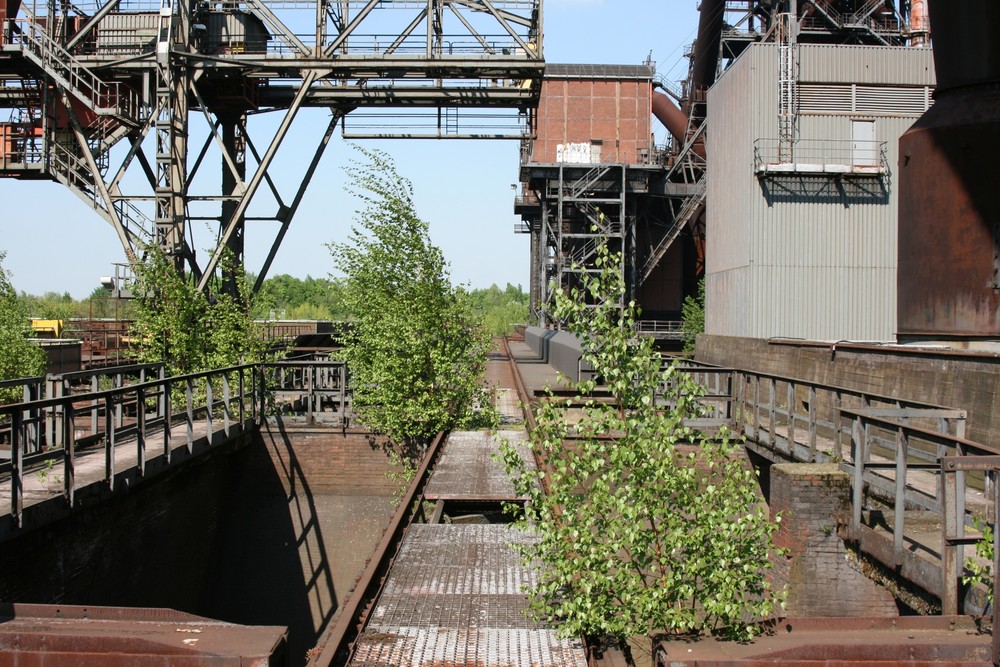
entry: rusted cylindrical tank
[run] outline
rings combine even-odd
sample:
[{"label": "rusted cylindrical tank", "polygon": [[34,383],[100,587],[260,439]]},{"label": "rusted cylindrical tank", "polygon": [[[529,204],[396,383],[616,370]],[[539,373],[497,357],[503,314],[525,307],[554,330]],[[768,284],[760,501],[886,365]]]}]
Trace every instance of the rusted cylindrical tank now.
[{"label": "rusted cylindrical tank", "polygon": [[1000,170],[1000,4],[994,0],[930,0],[929,5],[937,81],[934,106],[900,138],[898,249],[898,336],[901,342],[947,341],[961,348],[1000,340]]}]

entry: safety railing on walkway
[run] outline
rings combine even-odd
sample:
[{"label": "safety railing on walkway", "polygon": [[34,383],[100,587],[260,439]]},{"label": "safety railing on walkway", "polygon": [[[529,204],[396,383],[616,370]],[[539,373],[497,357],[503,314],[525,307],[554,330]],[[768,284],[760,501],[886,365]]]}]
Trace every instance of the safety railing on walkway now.
[{"label": "safety railing on walkway", "polygon": [[346,365],[342,362],[329,360],[324,357],[306,360],[293,360],[263,365],[267,379],[266,388],[273,397],[278,410],[304,414],[307,422],[338,420],[346,427],[350,422],[351,417],[349,381]]},{"label": "safety railing on walkway", "polygon": [[[61,472],[61,491],[69,506],[75,506],[78,467],[85,456],[92,467],[102,451],[103,469],[98,478],[114,491],[116,475],[126,467],[135,467],[140,477],[145,475],[147,460],[160,454],[168,465],[177,446],[185,446],[190,454],[196,439],[206,437],[210,443],[217,431],[230,437],[233,425],[256,419],[260,413],[261,397],[256,366],[235,366],[206,372],[164,378],[91,392],[0,406],[0,423],[5,424],[0,434],[7,458],[0,462],[0,478],[9,477],[9,507],[17,525],[21,525],[27,491],[38,492],[49,487],[36,473]],[[88,484],[98,480],[88,478],[83,482]]]},{"label": "safety railing on walkway", "polygon": [[877,507],[880,518],[878,529],[892,545],[872,555],[889,568],[904,568],[904,561],[918,551],[926,552],[931,562],[939,558],[939,570],[922,582],[930,592],[941,596],[943,614],[959,613],[964,554],[963,547],[978,539],[966,537],[966,529],[978,517],[995,524],[998,511],[993,507],[1000,467],[1000,450],[965,439],[967,411],[763,373],[693,364],[679,366],[706,388],[703,403],[711,405],[715,418],[727,417],[731,429],[747,438],[747,447],[772,460],[815,463],[832,462],[851,475],[852,511],[844,534],[848,539],[861,540],[863,533],[874,531],[867,513]]},{"label": "safety railing on walkway", "polygon": [[[93,373],[77,373],[49,377],[50,396],[0,406],[0,512],[8,507],[16,525],[21,527],[26,503],[62,495],[70,508],[75,506],[79,487],[100,482],[113,491],[118,473],[134,468],[139,477],[145,476],[147,462],[157,456],[167,466],[180,448],[192,455],[196,440],[212,444],[242,433],[246,426],[259,422],[270,409],[303,414],[314,421],[321,412],[332,413],[346,424],[351,412],[345,365],[324,360],[242,365],[179,376],[164,376],[160,366],[142,365],[113,368]],[[90,391],[79,392],[81,381],[90,385]],[[28,386],[39,392],[40,380]]]}]

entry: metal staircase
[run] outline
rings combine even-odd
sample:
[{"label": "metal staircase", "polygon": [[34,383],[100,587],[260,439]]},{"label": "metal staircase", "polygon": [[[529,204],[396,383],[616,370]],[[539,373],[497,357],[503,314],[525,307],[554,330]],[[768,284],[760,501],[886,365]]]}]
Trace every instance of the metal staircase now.
[{"label": "metal staircase", "polygon": [[639,286],[647,280],[672,244],[689,223],[699,214],[707,196],[707,178],[703,176],[697,183],[695,192],[686,198],[671,226],[647,259],[640,272]]},{"label": "metal staircase", "polygon": [[573,183],[569,185],[567,199],[576,199],[580,197],[603,179],[611,169],[611,166],[602,164],[594,167]]},{"label": "metal staircase", "polygon": [[21,52],[58,85],[98,116],[110,116],[122,124],[137,128],[141,123],[139,117],[141,110],[138,95],[127,87],[105,82],[85,66],[46,33],[43,26],[33,21],[19,23],[22,29],[18,36]]},{"label": "metal staircase", "polygon": [[140,251],[147,245],[154,241],[153,222],[138,208],[126,200],[122,199],[112,200],[114,204],[108,205],[109,198],[95,185],[95,179],[100,179],[99,175],[93,174],[87,160],[57,142],[50,142],[48,153],[48,170],[55,180],[63,184],[98,213],[101,217],[114,226],[116,221],[120,222],[122,231],[126,236],[133,251]]}]

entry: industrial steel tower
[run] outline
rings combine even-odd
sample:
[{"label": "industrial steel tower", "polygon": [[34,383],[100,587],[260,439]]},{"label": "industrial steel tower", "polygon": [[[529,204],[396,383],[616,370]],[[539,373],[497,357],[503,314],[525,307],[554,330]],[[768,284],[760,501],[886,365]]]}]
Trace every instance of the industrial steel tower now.
[{"label": "industrial steel tower", "polygon": [[[0,109],[9,111],[9,121],[0,123],[0,177],[57,180],[87,202],[115,229],[130,262],[135,262],[149,244],[159,245],[178,267],[189,270],[205,288],[227,248],[241,261],[248,208],[262,189],[271,190],[277,208],[259,219],[279,222],[269,254],[257,273],[262,282],[337,124],[355,109],[403,109],[406,116],[422,118],[422,129],[404,134],[393,126],[393,116],[383,115],[377,136],[520,137],[537,102],[542,69],[542,0],[84,0],[26,4],[20,0],[0,0]],[[292,123],[303,107],[323,107],[331,112],[324,131],[312,147],[283,147]],[[269,171],[281,149],[303,155],[301,180],[292,195],[283,197]],[[202,219],[218,225],[217,246],[202,266],[191,243],[190,222]],[[282,116],[268,144],[257,147],[248,129],[248,117],[267,111]],[[215,149],[221,157],[221,189],[217,177],[206,177],[218,191],[199,195],[198,181]],[[201,146],[191,145],[190,125],[202,116],[209,130]]]}]

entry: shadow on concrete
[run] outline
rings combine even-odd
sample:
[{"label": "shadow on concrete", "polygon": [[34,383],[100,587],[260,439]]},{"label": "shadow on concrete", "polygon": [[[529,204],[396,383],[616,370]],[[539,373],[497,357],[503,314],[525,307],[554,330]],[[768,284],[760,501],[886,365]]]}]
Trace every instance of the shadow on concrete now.
[{"label": "shadow on concrete", "polygon": [[235,467],[235,491],[222,517],[214,552],[212,571],[201,613],[210,617],[243,624],[283,625],[288,627],[289,654],[292,664],[303,664],[307,652],[326,628],[337,608],[337,595],[315,499],[279,417],[261,426],[261,440],[248,449]]}]

